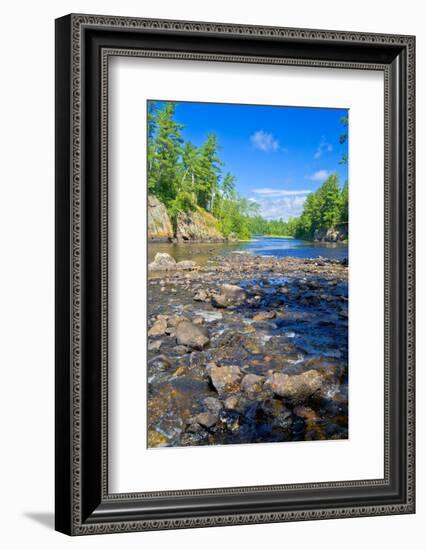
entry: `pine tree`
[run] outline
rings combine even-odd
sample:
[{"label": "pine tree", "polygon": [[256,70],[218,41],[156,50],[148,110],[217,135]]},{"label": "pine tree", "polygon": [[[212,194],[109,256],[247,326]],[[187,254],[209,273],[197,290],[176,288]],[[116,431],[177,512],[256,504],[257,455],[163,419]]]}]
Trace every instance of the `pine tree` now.
[{"label": "pine tree", "polygon": [[199,173],[199,177],[196,183],[197,201],[199,206],[211,212],[215,195],[218,189],[221,168],[222,164],[218,156],[219,147],[217,137],[214,133],[210,133],[200,150]]},{"label": "pine tree", "polygon": [[339,184],[337,174],[333,174],[327,178],[319,190],[318,193],[320,216],[320,226],[323,228],[334,228],[339,221],[341,205],[341,193]]},{"label": "pine tree", "polygon": [[153,142],[149,170],[149,188],[154,190],[155,194],[168,205],[176,196],[179,185],[180,161],[182,139],[181,134],[182,125],[174,121],[174,117],[176,105],[175,103],[168,102],[163,108],[157,112],[155,120],[156,128],[156,132]]},{"label": "pine tree", "polygon": [[148,188],[152,193],[155,189],[154,165],[156,161],[155,140],[157,129],[158,108],[155,102],[151,101],[148,101],[147,112],[147,158],[148,180]]},{"label": "pine tree", "polygon": [[[343,125],[345,129],[344,130],[341,134],[339,138],[339,142],[342,146],[343,145],[347,142],[348,138],[348,116],[340,118],[340,121]],[[340,158],[339,164],[347,165],[348,163],[348,156],[346,153],[342,153],[341,160]]]}]

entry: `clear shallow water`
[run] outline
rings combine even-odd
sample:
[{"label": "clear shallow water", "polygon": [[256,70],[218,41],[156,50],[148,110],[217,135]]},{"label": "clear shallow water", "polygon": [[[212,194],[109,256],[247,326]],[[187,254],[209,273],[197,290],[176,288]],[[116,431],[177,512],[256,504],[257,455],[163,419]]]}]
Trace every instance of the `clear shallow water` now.
[{"label": "clear shallow water", "polygon": [[153,260],[157,252],[166,252],[173,256],[177,261],[192,259],[203,266],[212,256],[225,255],[237,251],[245,251],[254,255],[281,257],[316,258],[321,257],[329,259],[341,260],[348,257],[348,246],[344,244],[314,242],[288,238],[280,238],[256,236],[249,242],[229,243],[149,243],[148,250],[148,262]]},{"label": "clear shallow water", "polygon": [[242,249],[255,255],[259,255],[281,257],[289,256],[303,258],[313,258],[320,257],[340,260],[347,257],[348,253],[348,248],[346,244],[327,243],[306,241],[288,238],[282,238],[264,237],[260,236],[247,243],[241,243]]},{"label": "clear shallow water", "polygon": [[[158,315],[166,316],[169,332],[149,338],[151,344],[158,342],[160,347],[148,349],[148,446],[153,447],[161,445],[172,447],[298,441],[318,439],[346,439],[348,435],[348,286],[343,274],[333,279],[334,270],[306,266],[306,274],[279,269],[280,262],[247,262],[257,267],[245,272],[226,255],[239,251],[261,256],[342,259],[347,257],[348,245],[310,242],[293,239],[256,236],[252,241],[243,243],[150,243],[148,253],[149,262],[159,252],[168,252],[178,261],[190,259],[204,266],[211,259],[213,267],[222,264],[229,267],[228,271],[201,270],[188,277],[185,271],[176,271],[171,278],[166,273],[151,274],[148,286],[148,309],[150,327]],[[321,395],[314,398],[304,397],[302,407],[295,407],[299,402],[283,401],[267,393],[250,398],[241,387],[237,389],[238,409],[225,406],[226,392],[223,397],[212,387],[206,367],[210,361],[222,366],[237,365],[242,373],[268,377],[270,372],[299,375],[315,368],[328,373],[322,384]],[[183,315],[190,320],[201,317],[210,340],[204,350],[181,349],[169,321],[174,315]],[[225,281],[245,288],[248,299],[236,306],[217,308],[211,300],[195,301],[193,296],[201,289],[218,294]],[[221,408],[213,419],[215,423],[208,428],[194,420],[198,414],[206,413],[206,398],[213,399]],[[278,266],[278,270],[270,269],[270,264]]]}]

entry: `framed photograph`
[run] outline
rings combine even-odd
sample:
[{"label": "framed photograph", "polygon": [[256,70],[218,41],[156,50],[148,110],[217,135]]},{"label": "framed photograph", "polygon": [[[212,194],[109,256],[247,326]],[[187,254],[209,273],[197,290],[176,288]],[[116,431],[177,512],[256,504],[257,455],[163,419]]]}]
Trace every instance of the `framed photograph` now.
[{"label": "framed photograph", "polygon": [[414,513],[414,321],[415,37],[391,35],[71,14],[56,21],[56,530],[74,535]]}]

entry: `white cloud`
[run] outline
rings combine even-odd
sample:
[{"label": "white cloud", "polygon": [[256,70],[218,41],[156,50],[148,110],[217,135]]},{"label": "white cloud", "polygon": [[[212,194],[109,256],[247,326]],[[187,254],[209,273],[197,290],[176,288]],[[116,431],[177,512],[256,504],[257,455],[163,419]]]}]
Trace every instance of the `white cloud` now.
[{"label": "white cloud", "polygon": [[291,217],[299,217],[303,210],[303,206],[307,195],[296,195],[298,196],[278,197],[279,198],[274,197],[262,196],[258,198],[254,199],[260,206],[260,215],[267,219],[277,219],[282,218],[285,222]]},{"label": "white cloud", "polygon": [[322,157],[322,155],[326,152],[330,152],[334,149],[333,148],[332,144],[328,143],[325,138],[326,137],[322,137],[317,149],[314,154],[314,159],[318,159]]},{"label": "white cloud", "polygon": [[279,144],[278,140],[276,140],[272,134],[262,131],[264,130],[259,130],[250,136],[250,140],[253,146],[257,149],[264,151],[275,151],[279,149]]},{"label": "white cloud", "polygon": [[260,206],[260,214],[267,219],[277,219],[281,218],[286,221],[291,217],[298,217],[302,212],[306,198],[311,191],[307,190],[292,190],[265,188],[258,188],[251,191],[258,196],[249,198],[249,201],[258,203]]},{"label": "white cloud", "polygon": [[311,192],[308,190],[288,190],[284,189],[262,188],[257,188],[252,190],[252,192],[259,195],[272,196],[278,197],[305,195],[309,194]]},{"label": "white cloud", "polygon": [[306,176],[306,178],[312,181],[321,182],[325,181],[331,174],[331,172],[323,169],[317,171],[311,175],[310,176]]}]

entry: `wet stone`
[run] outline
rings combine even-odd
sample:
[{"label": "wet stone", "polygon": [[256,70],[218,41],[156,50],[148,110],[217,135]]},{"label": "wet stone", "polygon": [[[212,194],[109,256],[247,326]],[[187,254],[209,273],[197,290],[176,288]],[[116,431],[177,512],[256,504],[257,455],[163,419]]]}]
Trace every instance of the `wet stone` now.
[{"label": "wet stone", "polygon": [[[328,439],[344,439],[348,437],[347,314],[347,269],[338,262],[303,260],[292,258],[255,257],[249,254],[239,254],[236,261],[224,256],[214,257],[210,254],[208,266],[185,270],[174,268],[150,274],[148,294],[150,310],[149,329],[156,328],[149,338],[148,389],[148,429],[152,446],[175,446]],[[196,337],[194,330],[200,329],[209,343],[184,344],[177,341],[181,323],[191,330],[188,337]],[[230,287],[236,287],[235,294],[223,290],[225,280]],[[205,419],[201,425],[195,418],[200,415]],[[187,248],[197,253],[194,245]]]},{"label": "wet stone", "polygon": [[148,343],[148,351],[159,351],[160,348],[162,344],[162,341],[160,340],[156,340]]},{"label": "wet stone", "polygon": [[218,420],[218,416],[209,412],[205,412],[198,414],[195,418],[196,422],[202,426],[206,428],[210,428],[216,424]]},{"label": "wet stone", "polygon": [[214,397],[206,397],[203,402],[205,406],[210,412],[214,414],[218,414],[223,407],[221,401],[218,399]]},{"label": "wet stone", "polygon": [[183,321],[177,325],[176,330],[176,339],[178,344],[181,345],[200,350],[207,346],[210,340],[206,329],[189,321]]},{"label": "wet stone", "polygon": [[239,392],[240,388],[241,372],[239,367],[235,365],[229,366],[224,366],[220,367],[214,364],[208,367],[207,371],[210,377],[213,386],[220,395]]},{"label": "wet stone", "polygon": [[240,415],[236,411],[230,410],[222,410],[219,415],[219,418],[221,425],[231,432],[234,432],[239,429],[240,425]]},{"label": "wet stone", "polygon": [[148,330],[148,336],[161,336],[165,334],[167,327],[167,323],[165,319],[161,318],[156,320],[152,327]]}]

